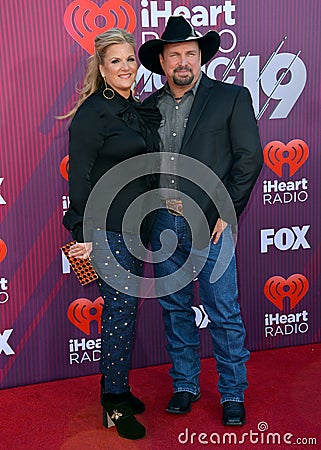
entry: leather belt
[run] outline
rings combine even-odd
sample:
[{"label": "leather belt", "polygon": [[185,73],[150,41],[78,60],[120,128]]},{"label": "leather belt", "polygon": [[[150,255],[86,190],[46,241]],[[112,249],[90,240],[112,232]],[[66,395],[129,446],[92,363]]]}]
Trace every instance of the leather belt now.
[{"label": "leather belt", "polygon": [[168,200],[164,200],[164,205],[168,211],[170,213],[176,216],[183,216],[183,204],[182,200],[176,199],[166,199]]}]

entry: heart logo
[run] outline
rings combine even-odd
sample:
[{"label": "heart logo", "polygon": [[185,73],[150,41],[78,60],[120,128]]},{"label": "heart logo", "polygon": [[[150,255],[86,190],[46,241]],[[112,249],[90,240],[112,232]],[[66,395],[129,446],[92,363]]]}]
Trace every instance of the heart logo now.
[{"label": "heart logo", "polygon": [[307,279],[304,275],[300,274],[292,274],[287,280],[280,276],[276,276],[272,277],[266,281],[264,288],[264,293],[268,300],[276,306],[279,310],[283,310],[283,299],[289,296],[290,302],[290,309],[293,309],[301,300],[305,295],[309,288],[309,284]]},{"label": "heart logo", "polygon": [[90,0],[75,0],[68,5],[64,14],[64,24],[65,28],[72,38],[80,45],[91,55],[94,53],[94,40],[97,35],[111,28],[116,27],[124,29],[131,33],[135,30],[137,22],[135,12],[131,6],[126,2],[122,0],[112,0],[106,1],[101,7]]},{"label": "heart logo", "polygon": [[279,141],[273,141],[267,144],[264,149],[263,152],[265,164],[275,173],[280,177],[282,176],[282,169],[284,164],[288,164],[289,168],[289,175],[293,176],[301,166],[305,163],[307,159],[309,154],[309,150],[307,144],[303,140],[297,139],[293,139],[286,146],[283,142]]},{"label": "heart logo", "polygon": [[69,157],[67,154],[62,160],[60,164],[60,172],[63,177],[67,182],[68,180],[69,162]]},{"label": "heart logo", "polygon": [[1,238],[0,241],[0,263],[5,259],[7,252],[7,247],[5,243]]},{"label": "heart logo", "polygon": [[70,322],[86,334],[90,336],[90,326],[92,321],[96,321],[97,325],[97,331],[99,335],[101,331],[101,315],[104,301],[102,297],[99,297],[94,301],[84,298],[77,299],[70,304],[67,315]]}]

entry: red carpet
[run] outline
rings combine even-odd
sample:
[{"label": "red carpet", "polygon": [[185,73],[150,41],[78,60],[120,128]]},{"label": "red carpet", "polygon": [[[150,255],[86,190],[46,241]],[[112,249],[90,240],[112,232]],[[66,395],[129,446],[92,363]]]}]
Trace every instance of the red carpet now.
[{"label": "red carpet", "polygon": [[215,448],[266,449],[289,449],[290,442],[300,448],[321,449],[321,394],[320,385],[321,363],[321,344],[251,353],[248,369],[249,387],[246,394],[247,424],[240,428],[225,427],[221,425],[221,411],[216,386],[217,378],[213,359],[203,359],[201,381],[202,397],[193,407],[192,413],[182,416],[174,416],[165,412],[167,402],[171,395],[171,388],[167,365],[136,369],[131,372],[131,381],[134,393],[146,402],[146,412],[138,417],[147,429],[147,437],[138,441],[129,441],[118,437],[115,427],[107,430],[101,426],[101,410],[98,403],[98,375],[22,387],[0,391],[0,448],[20,450],[119,450],[126,449],[155,450],[188,448],[192,449]]}]

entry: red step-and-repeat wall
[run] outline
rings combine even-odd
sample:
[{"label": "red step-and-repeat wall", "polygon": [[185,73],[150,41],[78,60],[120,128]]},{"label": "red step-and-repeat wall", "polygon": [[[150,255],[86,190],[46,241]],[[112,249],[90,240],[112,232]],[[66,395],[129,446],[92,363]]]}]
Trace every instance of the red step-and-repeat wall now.
[{"label": "red step-and-repeat wall", "polygon": [[[64,212],[68,206],[67,155],[68,123],[54,118],[70,110],[75,101],[75,86],[82,78],[95,34],[116,25],[133,32],[138,44],[160,35],[169,15],[183,14],[202,34],[212,28],[220,33],[222,42],[219,52],[203,70],[212,78],[246,86],[251,93],[263,143],[265,164],[240,223],[237,247],[241,305],[247,330],[247,345],[251,351],[320,342],[321,327],[320,312],[320,177],[320,50],[321,36],[319,22],[321,3],[317,0],[268,0],[161,1],[87,0],[8,0],[1,3],[1,77],[0,252],[0,388],[97,373],[100,349],[98,290],[94,284],[81,288],[59,248],[71,238],[61,224]],[[132,368],[168,362],[160,308],[156,299],[141,299]],[[207,323],[195,281],[195,320],[200,330],[202,356],[211,356],[211,348]],[[143,97],[160,87],[165,80],[154,74],[145,85]],[[140,65],[137,84],[142,87],[150,74]]]}]

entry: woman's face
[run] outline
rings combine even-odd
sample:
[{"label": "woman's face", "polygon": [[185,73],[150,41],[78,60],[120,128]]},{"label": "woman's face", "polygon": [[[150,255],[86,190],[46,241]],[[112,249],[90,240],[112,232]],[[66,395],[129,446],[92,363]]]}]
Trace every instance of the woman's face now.
[{"label": "woman's face", "polygon": [[130,88],[135,81],[138,65],[133,47],[128,43],[123,43],[121,44],[112,44],[107,49],[104,58],[104,64],[99,66],[102,76],[106,77],[106,81],[109,86],[118,92],[118,93],[126,98],[130,96]]}]

